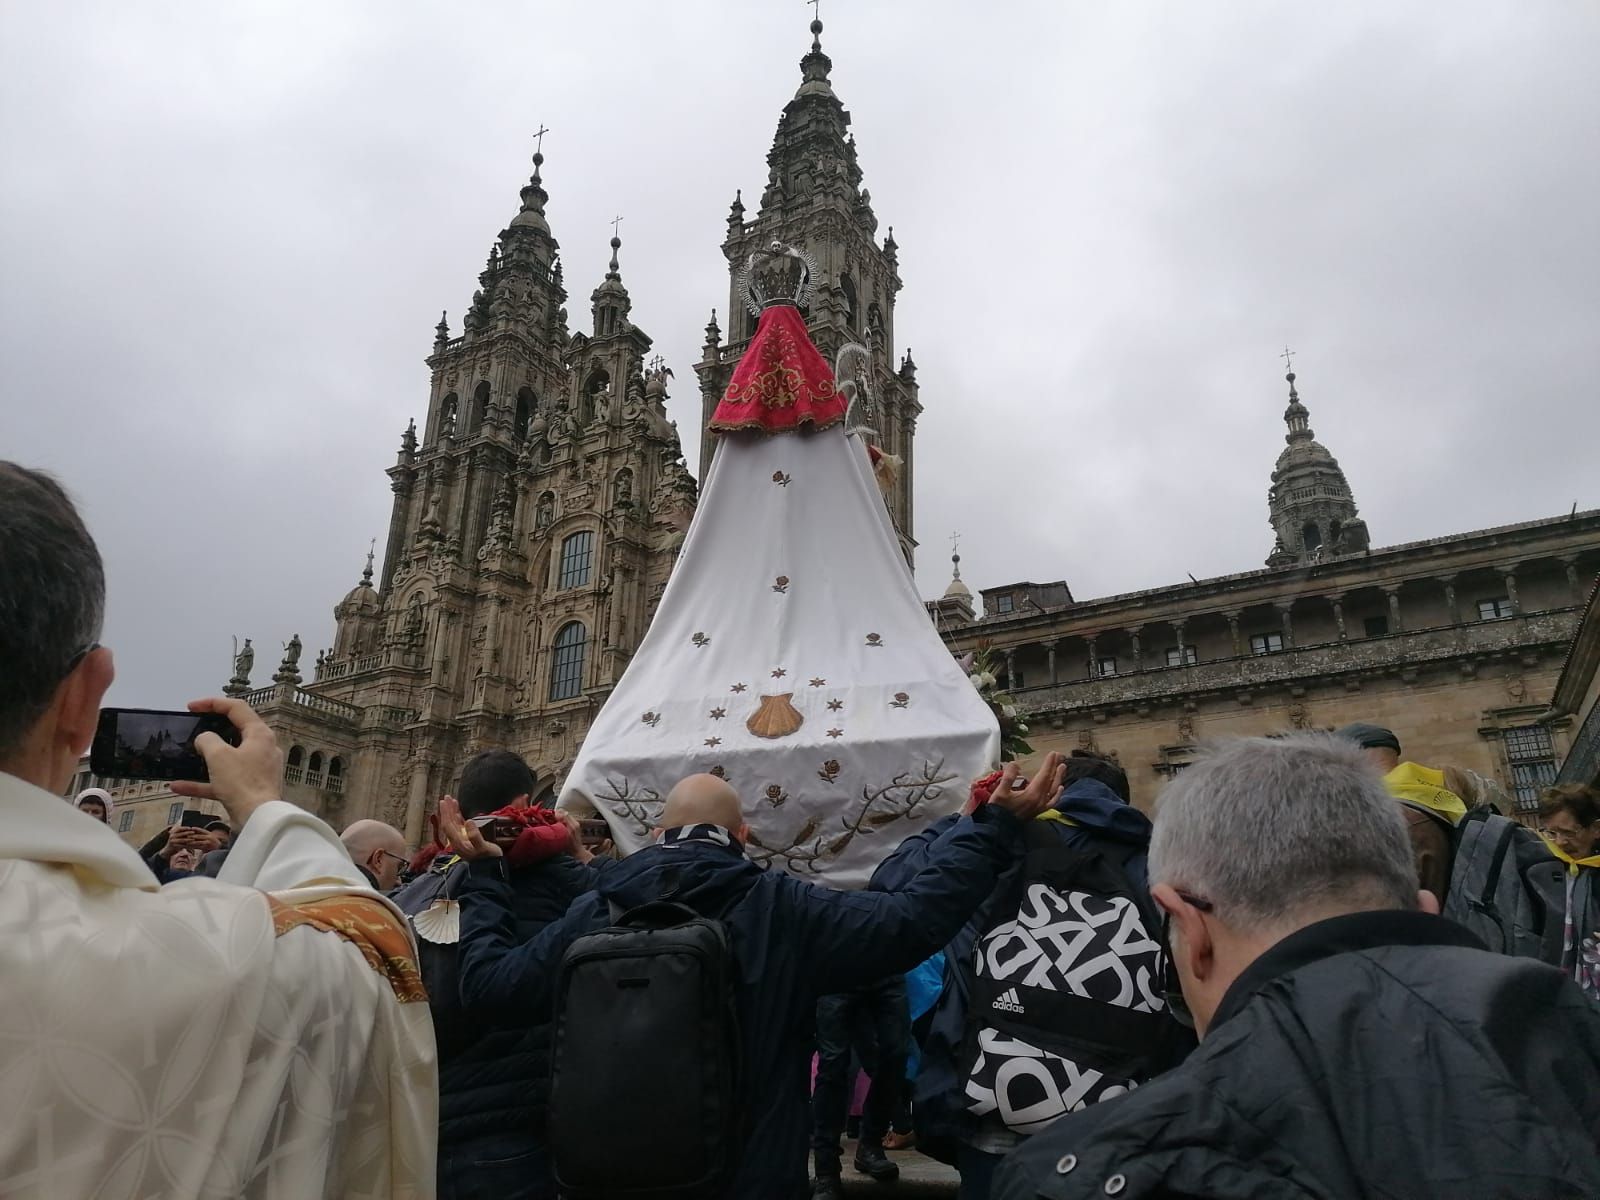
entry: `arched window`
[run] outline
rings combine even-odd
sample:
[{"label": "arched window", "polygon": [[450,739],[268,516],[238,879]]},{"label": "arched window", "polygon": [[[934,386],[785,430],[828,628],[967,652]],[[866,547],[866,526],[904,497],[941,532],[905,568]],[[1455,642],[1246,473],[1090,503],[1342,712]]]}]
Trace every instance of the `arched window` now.
[{"label": "arched window", "polygon": [[580,622],[571,622],[560,629],[554,640],[549,698],[554,701],[578,697],[582,689],[587,636],[586,627]]},{"label": "arched window", "polygon": [[327,790],[331,793],[342,793],[344,781],[344,767],[341,757],[335,756],[329,761],[327,769]]},{"label": "arched window", "polygon": [[557,585],[560,590],[583,586],[589,582],[592,569],[593,549],[593,531],[583,530],[566,537],[562,542]]},{"label": "arched window", "polygon": [[472,435],[480,431],[486,418],[489,404],[491,388],[487,380],[478,384],[475,390],[471,411],[471,417],[467,432]]},{"label": "arched window", "polygon": [[853,332],[859,332],[858,318],[859,314],[857,295],[854,283],[848,273],[842,273],[840,279],[840,288],[846,307],[846,325]]},{"label": "arched window", "polygon": [[305,751],[301,746],[295,745],[289,749],[285,774],[286,781],[290,784],[298,784],[302,782],[304,777],[304,769]]},{"label": "arched window", "polygon": [[535,404],[535,399],[531,389],[524,387],[518,393],[514,416],[513,431],[515,440],[520,443],[526,440]]},{"label": "arched window", "polygon": [[455,437],[459,404],[457,395],[453,392],[447,395],[441,403],[438,431],[439,438]]},{"label": "arched window", "polygon": [[306,782],[309,787],[322,787],[324,759],[321,751],[311,753],[306,770]]},{"label": "arched window", "polygon": [[1322,544],[1322,538],[1319,528],[1316,523],[1312,522],[1304,526],[1302,531],[1303,547],[1308,551],[1319,548]]}]

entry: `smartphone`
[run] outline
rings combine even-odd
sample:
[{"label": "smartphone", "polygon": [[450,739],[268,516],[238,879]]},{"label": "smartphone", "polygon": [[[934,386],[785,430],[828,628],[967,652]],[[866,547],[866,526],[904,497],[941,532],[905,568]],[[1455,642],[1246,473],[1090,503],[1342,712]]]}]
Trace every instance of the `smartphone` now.
[{"label": "smartphone", "polygon": [[97,775],[130,780],[184,780],[206,782],[209,778],[204,760],[194,748],[194,740],[200,732],[215,732],[231,745],[239,745],[242,736],[224,714],[120,708],[106,708],[102,709],[91,749],[91,770]]},{"label": "smartphone", "polygon": [[184,810],[180,824],[183,827],[203,829],[210,824],[219,819],[215,815],[196,810]]},{"label": "smartphone", "polygon": [[602,819],[581,819],[580,824],[580,835],[584,844],[590,846],[597,845],[611,837],[608,823]]}]

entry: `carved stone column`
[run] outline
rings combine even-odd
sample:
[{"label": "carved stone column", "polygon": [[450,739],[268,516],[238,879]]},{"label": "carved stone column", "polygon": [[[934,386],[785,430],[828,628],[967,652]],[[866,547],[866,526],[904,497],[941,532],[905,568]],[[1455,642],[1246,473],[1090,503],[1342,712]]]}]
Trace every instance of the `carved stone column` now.
[{"label": "carved stone column", "polygon": [[1006,691],[1015,691],[1015,648],[1009,647],[1003,651],[1006,665]]},{"label": "carved stone column", "polygon": [[1185,643],[1185,633],[1186,619],[1181,618],[1172,622],[1178,650],[1178,665],[1182,666],[1186,664]]},{"label": "carved stone column", "polygon": [[1051,686],[1059,684],[1056,654],[1058,644],[1056,640],[1052,640],[1046,643],[1049,675]]},{"label": "carved stone column", "polygon": [[1140,636],[1143,626],[1133,626],[1125,630],[1130,640],[1133,659],[1133,667],[1135,671],[1142,670],[1142,648]]},{"label": "carved stone column", "polygon": [[1343,641],[1347,640],[1347,630],[1345,622],[1342,602],[1344,597],[1344,593],[1334,593],[1327,597],[1332,607],[1335,619],[1337,635],[1338,640]]},{"label": "carved stone column", "polygon": [[1577,557],[1572,555],[1563,555],[1558,558],[1564,567],[1571,603],[1576,604],[1582,603],[1584,598],[1581,591],[1577,569]]},{"label": "carved stone column", "polygon": [[1520,615],[1521,610],[1516,581],[1515,573],[1520,564],[1514,564],[1500,570],[1501,575],[1510,605],[1511,611],[1514,615]]},{"label": "carved stone column", "polygon": [[1093,679],[1099,678],[1097,648],[1097,635],[1090,635],[1085,638],[1088,660],[1088,678]]},{"label": "carved stone column", "polygon": [[1444,591],[1449,621],[1452,626],[1460,624],[1460,617],[1458,607],[1455,583],[1458,576],[1451,574],[1436,577]]},{"label": "carved stone column", "polygon": [[1403,630],[1399,598],[1399,585],[1383,585],[1382,590],[1388,599],[1390,633],[1397,633]]},{"label": "carved stone column", "polygon": [[1291,616],[1293,601],[1275,601],[1274,606],[1280,614],[1282,635],[1284,648],[1287,649],[1293,646],[1292,616]]},{"label": "carved stone column", "polygon": [[1242,654],[1239,629],[1241,614],[1241,610],[1229,610],[1224,613],[1230,632],[1232,652],[1233,657],[1238,657]]}]

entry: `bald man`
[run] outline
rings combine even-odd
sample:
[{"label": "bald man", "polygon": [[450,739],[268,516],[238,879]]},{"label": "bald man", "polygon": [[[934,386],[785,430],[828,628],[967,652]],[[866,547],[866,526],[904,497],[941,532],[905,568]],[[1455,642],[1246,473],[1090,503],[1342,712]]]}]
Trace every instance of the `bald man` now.
[{"label": "bald man", "polygon": [[379,892],[386,893],[398,885],[400,869],[407,864],[407,847],[403,834],[392,826],[376,820],[364,819],[353,823],[341,833],[341,840],[352,860]]},{"label": "bald man", "polygon": [[[610,908],[633,909],[674,889],[674,899],[725,925],[737,968],[736,1001],[742,1066],[735,1107],[746,1114],[748,1132],[734,1177],[721,1196],[769,1200],[805,1195],[810,1123],[808,1075],[817,996],[845,991],[912,968],[949,941],[994,887],[998,873],[1020,852],[1023,823],[1045,809],[1061,790],[1063,771],[1060,756],[1051,754],[1030,783],[1013,788],[1018,769],[1011,763],[994,801],[960,823],[905,888],[897,893],[837,892],[758,867],[743,855],[748,832],[737,793],[722,778],[692,775],[668,793],[654,844],[610,867],[562,919],[518,946],[499,849],[463,821],[454,803],[441,804],[442,825],[455,850],[471,863],[459,896],[462,906],[460,985],[462,1004],[490,1019],[515,1022],[549,1010],[561,957],[577,937],[611,925]],[[676,1080],[632,1078],[621,1063],[595,1063],[618,1088],[652,1087],[670,1104]]]}]

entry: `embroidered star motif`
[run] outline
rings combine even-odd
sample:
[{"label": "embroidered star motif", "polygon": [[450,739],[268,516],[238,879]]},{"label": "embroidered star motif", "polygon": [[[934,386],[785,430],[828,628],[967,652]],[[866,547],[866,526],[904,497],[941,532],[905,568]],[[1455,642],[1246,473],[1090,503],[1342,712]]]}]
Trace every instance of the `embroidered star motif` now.
[{"label": "embroidered star motif", "polygon": [[704,744],[708,747],[716,747],[720,745],[722,740],[718,737],[712,737],[705,739]]},{"label": "embroidered star motif", "polygon": [[833,699],[827,703],[828,710],[834,712],[841,711],[843,707],[843,700]]},{"label": "embroidered star motif", "polygon": [[773,670],[771,673],[771,677],[775,679],[780,679],[786,676],[786,669],[779,668]]},{"label": "embroidered star motif", "polygon": [[722,720],[726,715],[726,709],[719,707],[710,710],[708,715],[711,720]]},{"label": "embroidered star motif", "polygon": [[827,736],[830,738],[838,738],[842,736],[844,731],[840,728],[832,728],[827,731]]},{"label": "embroidered star motif", "polygon": [[810,678],[809,685],[814,688],[825,686],[827,681],[823,678],[819,677]]},{"label": "embroidered star motif", "polygon": [[730,690],[734,693],[742,693],[747,690],[747,684],[740,682],[731,686]]}]

